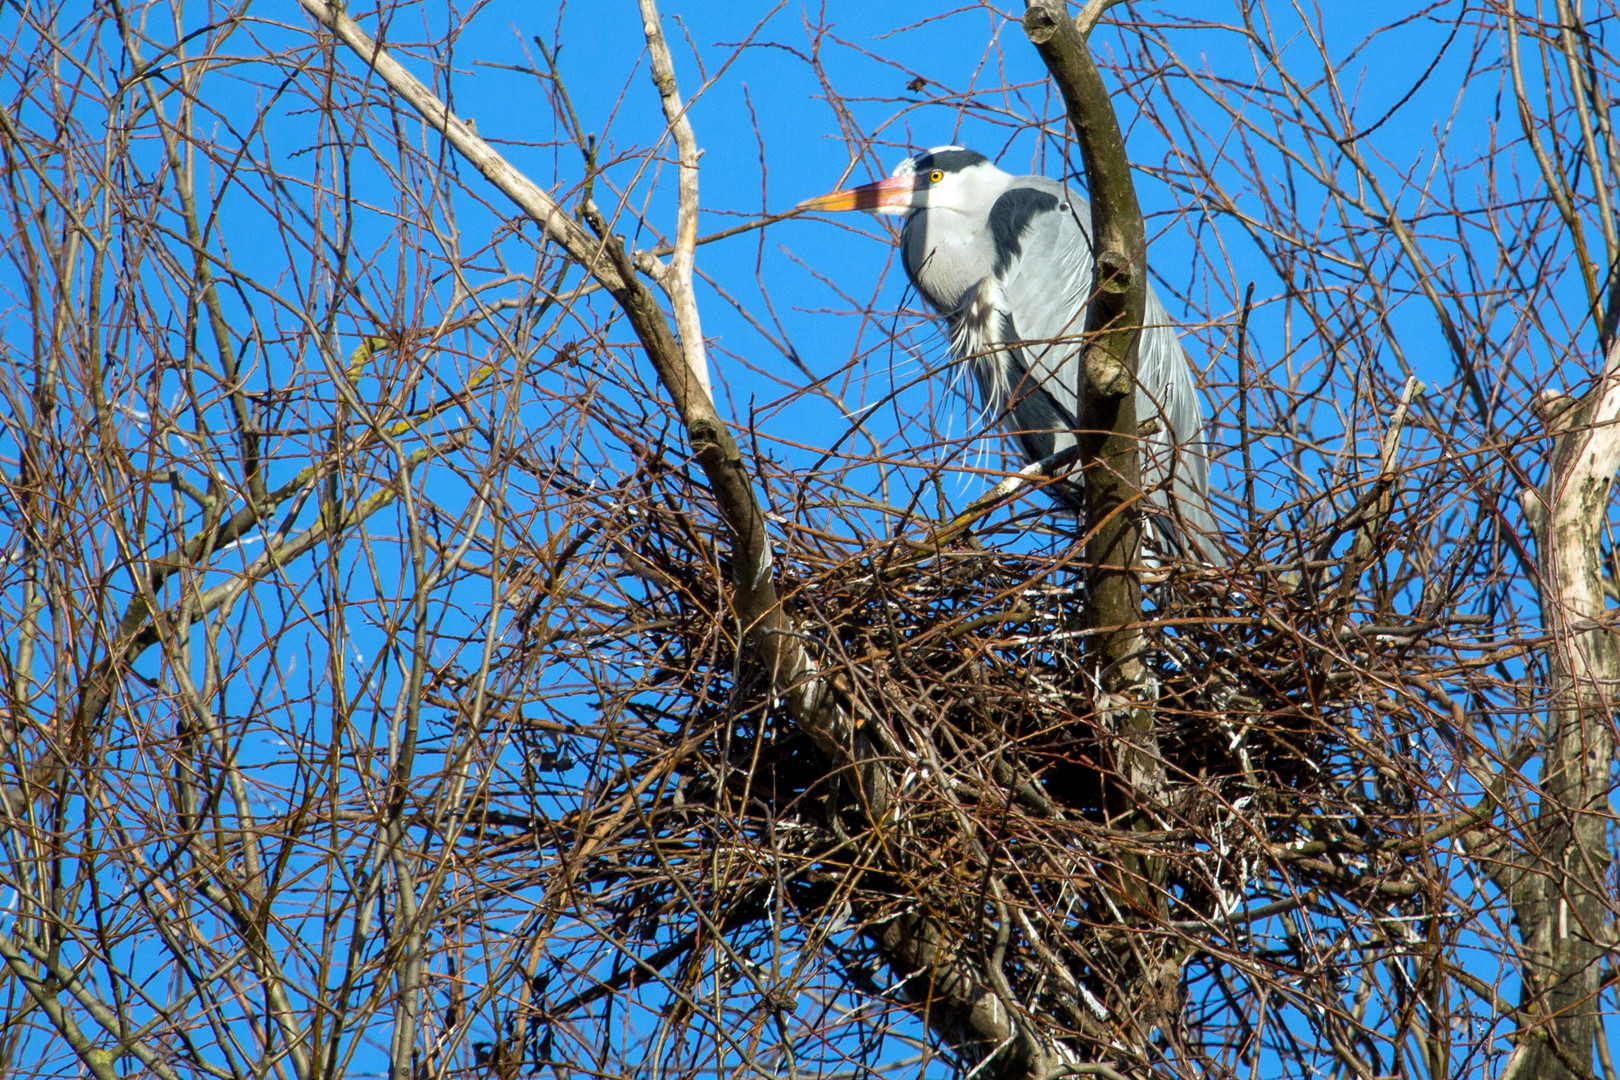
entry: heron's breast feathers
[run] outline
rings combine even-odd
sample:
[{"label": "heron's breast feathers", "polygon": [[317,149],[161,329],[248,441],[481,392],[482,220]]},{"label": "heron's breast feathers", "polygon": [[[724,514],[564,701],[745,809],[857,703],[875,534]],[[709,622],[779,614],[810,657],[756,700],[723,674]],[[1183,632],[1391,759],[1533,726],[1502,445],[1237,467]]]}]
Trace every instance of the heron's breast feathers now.
[{"label": "heron's breast feathers", "polygon": [[956,309],[947,316],[952,354],[956,359],[970,361],[981,390],[985,411],[992,416],[1003,415],[1013,391],[1012,365],[1004,335],[1006,319],[1005,303],[999,282],[992,276],[986,276],[974,287],[965,292]]}]

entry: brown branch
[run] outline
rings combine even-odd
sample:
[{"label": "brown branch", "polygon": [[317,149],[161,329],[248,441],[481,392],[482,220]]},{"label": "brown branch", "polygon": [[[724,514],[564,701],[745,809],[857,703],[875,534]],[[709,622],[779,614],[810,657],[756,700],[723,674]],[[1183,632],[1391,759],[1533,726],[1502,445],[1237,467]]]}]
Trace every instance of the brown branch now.
[{"label": "brown branch", "polygon": [[1032,0],[1024,17],[1024,27],[1062,93],[1081,153],[1092,198],[1096,293],[1089,304],[1081,362],[1077,442],[1081,449],[1089,534],[1086,624],[1107,631],[1095,637],[1090,665],[1100,698],[1124,718],[1124,749],[1119,769],[1132,793],[1112,808],[1122,815],[1144,795],[1150,805],[1158,801],[1165,785],[1153,730],[1153,709],[1144,697],[1140,515],[1132,510],[1142,497],[1135,387],[1139,339],[1146,301],[1145,229],[1113,103],[1080,32],[1061,4]]},{"label": "brown branch", "polygon": [[[802,215],[805,211],[796,207],[782,212],[765,215],[755,220],[726,228],[697,238],[694,242],[695,246],[701,246],[759,229],[775,223]],[[673,253],[675,249],[674,245],[666,243],[653,248],[645,252],[637,252],[638,257],[644,254],[659,257],[667,256]]]},{"label": "brown branch", "polygon": [[1085,551],[1090,565],[1088,623],[1122,629],[1100,638],[1096,668],[1110,672],[1099,689],[1111,693],[1131,692],[1141,682],[1140,648],[1141,587],[1139,577],[1141,532],[1138,515],[1119,512],[1140,498],[1139,432],[1135,404],[1135,378],[1140,330],[1146,302],[1145,229],[1112,101],[1082,37],[1062,6],[1032,0],[1024,18],[1025,29],[1062,92],[1081,152],[1091,193],[1097,291],[1088,308],[1080,372],[1078,432],[1091,537]]}]

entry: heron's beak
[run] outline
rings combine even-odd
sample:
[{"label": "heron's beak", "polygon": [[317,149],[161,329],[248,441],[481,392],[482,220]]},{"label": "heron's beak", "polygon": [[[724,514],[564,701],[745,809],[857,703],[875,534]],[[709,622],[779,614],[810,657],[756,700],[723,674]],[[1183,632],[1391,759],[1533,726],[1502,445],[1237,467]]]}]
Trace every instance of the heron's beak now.
[{"label": "heron's beak", "polygon": [[888,177],[873,183],[837,191],[801,202],[797,209],[822,212],[861,210],[877,213],[905,213],[913,208],[913,195],[922,185],[915,176]]}]

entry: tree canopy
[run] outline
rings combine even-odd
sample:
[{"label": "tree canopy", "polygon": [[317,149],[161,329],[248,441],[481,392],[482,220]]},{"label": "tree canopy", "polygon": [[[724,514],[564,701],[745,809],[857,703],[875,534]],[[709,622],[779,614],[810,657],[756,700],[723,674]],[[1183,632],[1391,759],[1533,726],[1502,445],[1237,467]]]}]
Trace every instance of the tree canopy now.
[{"label": "tree canopy", "polygon": [[[10,1074],[115,1077],[922,1076],[1613,1077],[1615,566],[1611,481],[1620,463],[1620,143],[1613,3],[1451,0],[1347,8],[1257,0],[1034,0],[1024,9],[858,5],[342,5],[283,0],[273,4],[10,5],[0,15],[0,198],[8,228],[0,288],[0,1062]],[[1180,326],[1204,394],[1229,568],[1140,552],[1130,395],[1090,398],[1074,469],[1088,478],[1086,514],[1060,514],[976,398],[894,256],[894,219],[802,215],[795,204],[941,144],[970,145],[1012,172],[1060,177],[1094,205],[1101,287],[1080,351],[1129,368],[1149,281]]]}]

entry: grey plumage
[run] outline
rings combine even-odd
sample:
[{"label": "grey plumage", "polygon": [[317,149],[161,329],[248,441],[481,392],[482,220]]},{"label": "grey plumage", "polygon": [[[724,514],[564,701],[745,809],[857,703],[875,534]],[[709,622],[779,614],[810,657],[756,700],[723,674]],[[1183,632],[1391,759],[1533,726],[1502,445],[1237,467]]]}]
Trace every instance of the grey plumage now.
[{"label": "grey plumage", "polygon": [[[917,290],[947,324],[953,356],[971,363],[986,410],[1013,434],[1026,458],[1034,462],[1072,444],[1080,346],[1092,285],[1093,256],[1089,205],[1057,182],[1038,176],[1010,176],[973,151],[947,146],[904,161],[887,185],[912,184],[901,241],[904,267]],[[1167,538],[1178,548],[1191,538],[1197,551],[1210,561],[1225,562],[1214,539],[1219,535],[1208,501],[1208,465],[1200,403],[1189,360],[1162,302],[1150,287],[1139,350],[1137,412],[1139,422],[1159,421],[1142,442],[1142,478],[1156,519],[1169,515],[1184,528],[1170,528]]]}]

